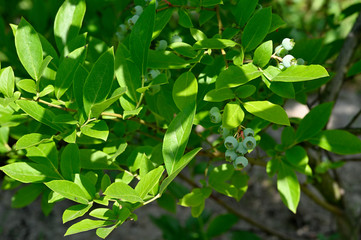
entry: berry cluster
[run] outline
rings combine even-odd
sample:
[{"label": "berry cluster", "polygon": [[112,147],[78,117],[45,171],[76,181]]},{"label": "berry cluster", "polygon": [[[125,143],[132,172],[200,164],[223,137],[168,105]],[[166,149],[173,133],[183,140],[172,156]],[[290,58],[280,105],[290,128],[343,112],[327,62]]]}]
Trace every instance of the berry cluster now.
[{"label": "berry cluster", "polygon": [[[231,134],[231,131],[221,126],[223,138],[224,136],[225,138],[224,145],[227,149],[225,153],[226,160],[232,162],[235,169],[241,169],[247,166],[248,164],[248,160],[244,155],[253,150],[256,146],[256,141],[254,137],[254,133],[253,129],[249,128],[244,129],[243,132],[238,140],[233,136],[228,134]],[[243,139],[240,142],[239,139]]]},{"label": "berry cluster", "polygon": [[283,70],[290,67],[290,66],[297,65],[302,65],[305,63],[303,59],[301,58],[296,59],[295,57],[287,53],[293,49],[293,48],[295,44],[294,40],[289,38],[285,38],[284,40],[283,38],[282,44],[276,47],[275,50],[275,55],[283,59],[282,60],[278,65],[278,68],[282,70]]}]

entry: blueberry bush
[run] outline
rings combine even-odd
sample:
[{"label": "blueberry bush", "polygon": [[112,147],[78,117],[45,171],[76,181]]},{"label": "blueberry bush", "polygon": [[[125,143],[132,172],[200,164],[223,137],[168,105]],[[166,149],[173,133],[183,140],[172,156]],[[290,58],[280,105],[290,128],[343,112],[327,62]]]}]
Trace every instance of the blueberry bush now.
[{"label": "blueberry bush", "polygon": [[[355,78],[361,71],[359,58],[360,22],[360,3],[350,4],[337,15],[326,11],[329,1],[320,7],[319,14],[325,14],[323,21],[310,20],[303,28],[290,25],[295,23],[294,8],[284,1],[230,0],[134,0],[110,1],[82,0],[48,1],[35,0],[31,1],[0,1],[7,11],[0,19],[0,152],[3,190],[18,189],[12,199],[12,206],[18,208],[30,205],[36,198],[41,198],[41,207],[45,215],[49,214],[59,201],[70,201],[74,204],[65,210],[62,217],[63,223],[73,222],[64,235],[70,235],[92,230],[101,238],[105,238],[127,221],[137,221],[135,210],[153,202],[171,211],[176,204],[190,208],[193,218],[204,218],[205,202],[211,199],[230,212],[212,219],[202,239],[210,239],[228,231],[239,220],[245,221],[267,234],[283,239],[293,239],[284,234],[282,229],[273,229],[244,215],[228,206],[221,198],[232,198],[239,201],[247,191],[249,179],[248,170],[254,166],[262,167],[270,177],[274,177],[279,194],[286,208],[296,214],[301,194],[307,196],[336,219],[340,239],[360,239],[359,212],[350,213],[350,205],[345,201],[336,169],[348,163],[341,157],[361,153],[360,129],[352,127],[360,112],[342,129],[329,129],[327,125],[343,82]],[[305,118],[289,118],[283,106],[291,99],[310,108]],[[175,179],[181,179],[193,188],[180,191]],[[281,135],[280,139],[270,135],[269,129],[277,130]],[[343,34],[345,22],[351,27]],[[194,239],[184,234],[183,239]]]}]

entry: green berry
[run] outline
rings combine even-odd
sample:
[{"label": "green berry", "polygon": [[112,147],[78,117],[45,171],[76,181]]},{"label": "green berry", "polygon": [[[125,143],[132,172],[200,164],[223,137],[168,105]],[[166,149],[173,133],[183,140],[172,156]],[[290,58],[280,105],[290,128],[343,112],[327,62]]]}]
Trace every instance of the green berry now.
[{"label": "green berry", "polygon": [[181,37],[178,35],[174,35],[173,37],[172,35],[171,42],[173,43],[178,42],[182,42],[183,41]]},{"label": "green berry", "polygon": [[248,159],[242,156],[238,157],[237,157],[233,163],[234,168],[236,169],[240,169],[245,168],[248,164]]},{"label": "green berry", "polygon": [[288,68],[293,65],[296,65],[297,64],[297,60],[291,55],[287,55],[283,58],[283,62],[282,62],[285,67]]},{"label": "green berry", "polygon": [[283,38],[282,45],[285,49],[289,51],[292,50],[295,44],[294,40],[289,38],[285,38],[284,40]]},{"label": "green berry", "polygon": [[149,70],[149,74],[153,80],[154,79],[159,75],[160,75],[160,71],[158,70],[151,70],[150,72]]},{"label": "green berry", "polygon": [[232,162],[230,161],[234,161],[237,157],[236,151],[235,153],[233,150],[226,150],[225,155],[226,160]]},{"label": "green berry", "polygon": [[212,112],[214,113],[210,113],[210,119],[212,123],[220,123],[222,119],[222,117],[220,113],[221,112]]},{"label": "green berry", "polygon": [[255,148],[256,146],[256,141],[254,137],[246,137],[242,142],[243,145],[246,149],[251,150]]},{"label": "green berry", "polygon": [[304,65],[305,63],[304,59],[300,58],[298,58],[297,61],[297,65]]},{"label": "green berry", "polygon": [[142,14],[143,10],[142,6],[138,5],[134,7],[135,12],[135,16],[136,15],[140,16]]},{"label": "green berry", "polygon": [[248,149],[245,148],[243,144],[239,144],[236,150],[236,153],[243,155],[246,155],[244,154],[248,153]]},{"label": "green berry", "polygon": [[[163,51],[166,50],[166,49],[168,45],[167,41],[165,40],[160,40],[157,45],[155,49],[155,50],[159,51]],[[168,72],[170,72],[169,70]]]},{"label": "green berry", "polygon": [[254,130],[250,128],[247,128],[243,131],[244,137],[252,136],[253,138],[254,134]]},{"label": "green berry", "polygon": [[278,68],[282,71],[286,69],[286,67],[282,64],[284,63],[279,63],[278,66]]},{"label": "green berry", "polygon": [[229,137],[226,137],[224,144],[225,147],[230,150],[235,150],[237,148],[238,144],[238,143],[237,139],[232,136],[227,136]]},{"label": "green berry", "polygon": [[210,110],[210,114],[217,112],[221,112],[220,111],[218,107],[212,107]]},{"label": "green berry", "polygon": [[288,51],[281,45],[280,45],[276,47],[275,50],[276,55],[280,57],[283,57],[288,54]]}]

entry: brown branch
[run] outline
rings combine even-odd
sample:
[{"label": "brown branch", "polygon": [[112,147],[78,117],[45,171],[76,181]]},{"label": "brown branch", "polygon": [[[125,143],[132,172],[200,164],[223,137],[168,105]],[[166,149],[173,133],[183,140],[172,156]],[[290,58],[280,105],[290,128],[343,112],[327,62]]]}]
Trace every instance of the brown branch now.
[{"label": "brown branch", "polygon": [[347,66],[353,54],[355,49],[360,41],[361,31],[361,12],[360,12],[351,30],[347,36],[345,40],[341,50],[335,62],[335,75],[327,85],[321,96],[321,102],[336,101],[342,85],[345,79],[345,75],[347,71]]}]

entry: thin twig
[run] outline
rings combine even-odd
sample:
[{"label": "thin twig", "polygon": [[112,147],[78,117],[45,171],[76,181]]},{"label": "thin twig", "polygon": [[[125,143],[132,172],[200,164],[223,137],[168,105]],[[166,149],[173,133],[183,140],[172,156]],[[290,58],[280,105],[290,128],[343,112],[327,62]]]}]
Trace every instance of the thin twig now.
[{"label": "thin twig", "polygon": [[350,121],[345,127],[346,128],[350,128],[352,125],[357,119],[361,114],[361,108],[354,116]]}]

